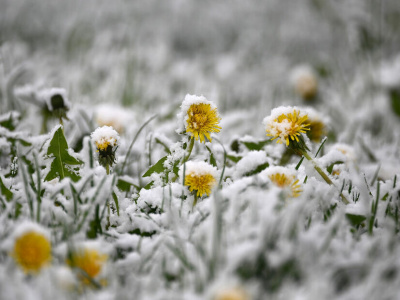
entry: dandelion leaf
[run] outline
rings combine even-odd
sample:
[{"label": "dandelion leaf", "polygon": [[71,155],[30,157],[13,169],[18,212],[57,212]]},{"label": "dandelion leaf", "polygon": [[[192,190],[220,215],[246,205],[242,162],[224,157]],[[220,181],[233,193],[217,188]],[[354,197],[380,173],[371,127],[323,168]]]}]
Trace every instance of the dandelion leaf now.
[{"label": "dandelion leaf", "polygon": [[49,146],[47,151],[47,155],[51,158],[53,158],[53,162],[51,164],[50,170],[44,180],[49,181],[54,179],[58,177],[61,180],[67,177],[71,178],[74,182],[79,181],[80,177],[77,173],[82,162],[77,159],[69,154],[68,149],[68,145],[61,126],[55,132]]},{"label": "dandelion leaf", "polygon": [[157,173],[161,173],[165,170],[164,163],[167,158],[167,156],[162,157],[157,163],[150,167],[143,176],[144,177],[148,177],[152,175],[150,174]]}]

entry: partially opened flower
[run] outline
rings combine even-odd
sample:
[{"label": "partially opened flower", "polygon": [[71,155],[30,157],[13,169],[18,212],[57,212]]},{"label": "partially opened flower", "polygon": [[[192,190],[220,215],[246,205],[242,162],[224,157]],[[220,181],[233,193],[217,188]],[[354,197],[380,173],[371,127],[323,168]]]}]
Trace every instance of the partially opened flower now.
[{"label": "partially opened flower", "polygon": [[78,271],[78,278],[85,284],[90,284],[93,280],[97,280],[99,275],[100,275],[105,264],[109,256],[99,251],[96,247],[82,246],[81,247],[73,251],[70,255],[69,259],[67,260],[67,264]]},{"label": "partially opened flower", "polygon": [[208,100],[203,96],[197,96],[187,94],[181,106],[183,119],[186,131],[190,135],[197,140],[200,140],[200,142],[205,142],[207,138],[207,140],[212,142],[211,133],[215,133],[219,132],[221,128],[219,125],[220,118],[218,113],[217,108],[213,102]]},{"label": "partially opened flower", "polygon": [[271,167],[266,171],[267,175],[273,184],[280,188],[288,191],[291,197],[297,197],[301,194],[302,190],[301,186],[298,179],[297,180],[295,171],[284,167],[277,166],[275,167]]},{"label": "partially opened flower", "polygon": [[119,134],[110,126],[104,126],[96,129],[91,135],[91,137],[95,144],[99,155],[99,162],[103,167],[108,168],[115,163],[115,152],[118,146]]},{"label": "partially opened flower", "polygon": [[308,114],[309,131],[307,131],[307,135],[310,139],[312,141],[317,143],[321,141],[321,139],[327,132],[327,122],[324,117],[315,110],[312,108],[306,108],[305,111]]},{"label": "partially opened flower", "polygon": [[282,107],[284,106],[273,109],[271,112],[271,115],[265,118],[264,118],[263,122],[266,127],[267,136],[271,136],[273,140],[278,139],[277,142],[280,143],[285,142],[286,146],[291,146],[296,149],[296,148],[300,148],[303,150],[307,149],[301,134],[306,132],[309,128],[308,119],[307,113],[303,111],[296,107]]},{"label": "partially opened flower", "polygon": [[[215,186],[217,182],[216,178],[217,178],[218,173],[217,169],[213,166],[205,162],[201,161],[196,162],[192,161],[188,161],[185,165],[185,185],[188,186],[190,191],[195,193],[195,195],[200,197],[205,194],[208,196],[210,195],[212,190]],[[181,172],[183,172],[183,165],[181,168]]]},{"label": "partially opened flower", "polygon": [[33,223],[24,223],[17,228],[14,237],[14,246],[11,255],[19,266],[27,273],[36,273],[42,269],[42,268],[50,263],[51,259],[51,248],[50,237],[47,231],[44,230],[40,225]]}]

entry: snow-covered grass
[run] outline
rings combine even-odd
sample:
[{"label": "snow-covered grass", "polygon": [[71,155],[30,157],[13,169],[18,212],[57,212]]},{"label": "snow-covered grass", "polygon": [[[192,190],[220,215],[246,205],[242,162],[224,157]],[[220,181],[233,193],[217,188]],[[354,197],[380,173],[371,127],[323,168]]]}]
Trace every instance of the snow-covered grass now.
[{"label": "snow-covered grass", "polygon": [[400,295],[400,177],[400,41],[399,0],[376,1],[348,0],[330,2],[301,0],[189,1],[50,1],[3,0],[0,7],[0,299],[214,299],[398,299]]}]

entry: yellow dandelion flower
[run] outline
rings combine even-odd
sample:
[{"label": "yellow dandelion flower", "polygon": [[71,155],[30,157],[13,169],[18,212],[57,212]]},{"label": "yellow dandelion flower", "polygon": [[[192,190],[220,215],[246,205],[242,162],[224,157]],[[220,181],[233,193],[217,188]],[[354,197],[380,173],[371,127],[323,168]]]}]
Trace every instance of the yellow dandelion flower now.
[{"label": "yellow dandelion flower", "polygon": [[211,165],[205,162],[199,161],[201,162],[194,162],[190,161],[185,164],[185,185],[188,186],[191,192],[195,192],[197,196],[202,197],[205,193],[208,197],[210,195],[212,190],[215,186],[217,181],[216,182],[217,174],[217,169]]},{"label": "yellow dandelion flower", "polygon": [[[17,236],[15,241],[13,250],[12,255],[17,264],[27,273],[36,273],[45,266],[51,261],[51,244],[46,234],[43,233],[42,230],[35,230],[34,225],[29,227]],[[30,227],[33,229],[28,229]]]},{"label": "yellow dandelion flower", "polygon": [[239,288],[231,288],[229,289],[225,289],[218,292],[216,294],[214,298],[214,300],[248,300],[250,299],[248,295],[243,289]]},{"label": "yellow dandelion flower", "polygon": [[213,103],[202,96],[186,95],[185,99],[182,104],[182,113],[185,117],[185,128],[187,133],[188,133],[197,140],[200,140],[200,142],[206,142],[205,138],[210,141],[212,141],[211,137],[211,133],[216,133],[220,132],[221,127],[219,125],[220,118],[216,107]]},{"label": "yellow dandelion flower", "polygon": [[71,257],[67,260],[67,264],[74,268],[78,268],[80,270],[84,272],[79,277],[84,284],[89,284],[90,282],[89,278],[94,279],[100,274],[104,265],[108,258],[108,256],[99,252],[95,249],[90,249],[85,247],[71,254]]},{"label": "yellow dandelion flower", "polygon": [[300,138],[302,133],[306,133],[307,130],[309,130],[308,117],[306,113],[295,107],[279,107],[271,110],[271,115],[265,118],[263,122],[266,127],[267,136],[271,136],[273,140],[278,139],[277,142],[280,143],[285,142],[286,146],[289,146],[290,142],[293,141],[300,142]]},{"label": "yellow dandelion flower", "polygon": [[282,189],[289,189],[290,191],[290,196],[296,198],[294,197],[298,197],[301,194],[302,190],[301,184],[299,182],[294,173],[290,170],[286,168],[282,167],[271,167],[271,168],[267,170],[267,172],[268,176],[272,183]]},{"label": "yellow dandelion flower", "polygon": [[92,141],[93,140],[94,141],[97,149],[99,152],[105,151],[109,148],[112,148],[117,146],[118,144],[119,136],[117,132],[110,126],[103,126],[98,128],[91,134]]}]

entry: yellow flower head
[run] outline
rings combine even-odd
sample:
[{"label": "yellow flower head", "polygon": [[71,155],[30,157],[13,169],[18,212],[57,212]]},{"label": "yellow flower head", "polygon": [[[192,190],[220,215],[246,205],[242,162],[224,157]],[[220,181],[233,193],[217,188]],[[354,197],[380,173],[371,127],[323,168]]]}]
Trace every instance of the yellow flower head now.
[{"label": "yellow flower head", "polygon": [[14,247],[11,254],[18,265],[27,273],[36,273],[45,266],[51,262],[51,245],[48,234],[39,225],[31,223],[25,224],[18,228],[15,237]]},{"label": "yellow flower head", "polygon": [[224,289],[217,292],[214,298],[214,300],[248,300],[250,299],[248,295],[243,289],[239,288],[235,287],[237,288]]},{"label": "yellow flower head", "polygon": [[[193,192],[193,191],[197,193],[197,196],[202,196],[205,194],[210,195],[212,190],[215,186],[217,181],[216,179],[218,173],[216,168],[209,164],[201,161],[197,162],[190,161],[185,164],[185,185],[188,186],[190,191]],[[183,165],[180,170],[183,171]]]},{"label": "yellow flower head", "polygon": [[181,107],[184,118],[185,128],[187,133],[188,133],[197,140],[200,140],[200,142],[206,142],[205,138],[210,141],[212,141],[211,137],[211,133],[215,133],[219,132],[221,128],[219,125],[220,118],[216,107],[213,102],[209,101],[203,96],[186,95]]},{"label": "yellow flower head", "polygon": [[301,186],[294,172],[286,168],[277,166],[278,167],[272,167],[267,170],[267,174],[272,183],[282,189],[286,189],[290,191],[289,195],[292,197],[297,197],[301,194],[302,190]]},{"label": "yellow flower head", "polygon": [[326,124],[327,123],[322,120],[322,116],[316,111],[312,108],[306,108],[305,110],[308,116],[309,130],[306,135],[310,138],[310,140],[317,143],[321,141],[321,139],[327,132],[326,128]]},{"label": "yellow flower head", "polygon": [[280,143],[285,142],[286,146],[289,146],[290,142],[296,141],[298,143],[300,142],[301,134],[309,130],[308,117],[306,113],[295,107],[289,107],[280,107],[276,108],[271,111],[271,115],[265,118],[263,122],[266,127],[267,136],[271,136],[273,140],[278,138],[277,142]]},{"label": "yellow flower head", "polygon": [[99,252],[98,250],[94,248],[82,247],[82,248],[73,252],[67,262],[71,267],[76,268],[83,272],[79,277],[83,283],[88,284],[90,283],[89,277],[94,280],[101,272],[104,265],[107,260],[108,256]]}]

